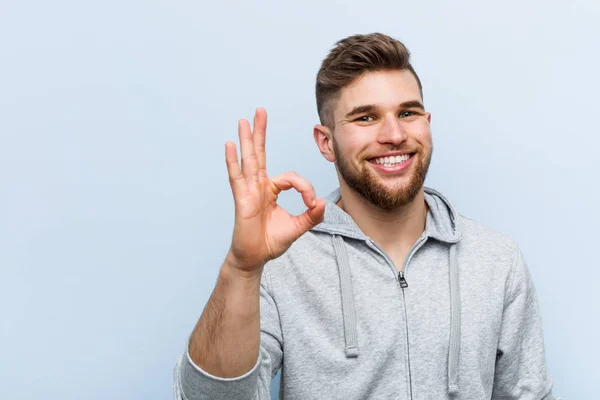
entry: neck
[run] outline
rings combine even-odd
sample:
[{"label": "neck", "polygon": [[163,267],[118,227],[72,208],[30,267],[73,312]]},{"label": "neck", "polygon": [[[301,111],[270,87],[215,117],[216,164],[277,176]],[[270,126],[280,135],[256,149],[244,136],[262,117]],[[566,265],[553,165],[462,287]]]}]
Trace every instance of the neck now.
[{"label": "neck", "polygon": [[360,195],[345,185],[341,185],[340,190],[342,199],[338,202],[338,206],[351,216],[361,230],[386,252],[391,255],[407,253],[424,231],[425,227],[428,208],[425,202],[423,187],[411,202],[393,210],[383,210],[370,203]]}]

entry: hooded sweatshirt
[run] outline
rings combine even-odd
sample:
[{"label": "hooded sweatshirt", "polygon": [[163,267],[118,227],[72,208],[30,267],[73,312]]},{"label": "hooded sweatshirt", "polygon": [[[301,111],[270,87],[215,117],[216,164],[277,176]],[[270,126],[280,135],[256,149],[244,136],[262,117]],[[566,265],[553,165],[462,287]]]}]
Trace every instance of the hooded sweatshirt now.
[{"label": "hooded sweatshirt", "polygon": [[405,400],[456,399],[472,400],[485,399],[553,400],[551,378],[546,368],[541,317],[534,286],[520,249],[511,238],[482,226],[458,214],[447,199],[433,189],[425,188],[425,200],[429,208],[425,230],[411,249],[401,269],[397,268],[387,254],[370,238],[362,232],[351,217],[335,204],[341,199],[339,188],[327,196],[324,221],[302,236],[280,257],[266,264],[261,281],[261,345],[256,365],[243,376],[228,379],[213,376],[195,365],[186,350],[176,364],[174,388],[176,400],[224,399],[269,400],[271,380],[281,368],[280,398],[288,400],[335,399],[401,399]]}]

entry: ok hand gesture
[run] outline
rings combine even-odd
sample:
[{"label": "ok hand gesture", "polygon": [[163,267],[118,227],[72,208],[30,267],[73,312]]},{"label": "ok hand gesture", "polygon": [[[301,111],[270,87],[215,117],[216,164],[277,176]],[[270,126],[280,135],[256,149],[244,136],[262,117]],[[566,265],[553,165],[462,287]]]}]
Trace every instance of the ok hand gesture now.
[{"label": "ok hand gesture", "polygon": [[[326,201],[317,198],[313,187],[309,182],[293,172],[288,172],[271,179],[267,173],[265,147],[267,117],[265,109],[257,109],[252,132],[248,120],[240,120],[238,126],[241,149],[241,168],[239,163],[235,143],[226,142],[226,159],[229,179],[235,202],[235,223],[232,241],[228,256],[236,268],[248,272],[261,272],[265,263],[281,255],[302,235],[323,220]],[[295,188],[301,195],[308,210],[298,216],[291,215],[277,204],[278,195],[282,191]]]}]

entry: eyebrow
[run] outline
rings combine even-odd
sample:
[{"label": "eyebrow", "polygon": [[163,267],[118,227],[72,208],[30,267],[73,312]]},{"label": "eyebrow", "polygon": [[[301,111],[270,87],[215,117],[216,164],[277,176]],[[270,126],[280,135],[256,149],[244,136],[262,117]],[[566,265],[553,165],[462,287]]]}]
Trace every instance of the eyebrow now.
[{"label": "eyebrow", "polygon": [[[361,105],[354,108],[349,112],[345,115],[344,120],[354,116],[364,113],[371,112],[377,108],[373,103],[369,105]],[[400,104],[399,107],[404,109],[409,108],[416,108],[424,110],[424,106],[420,101],[416,100],[410,100]]]}]

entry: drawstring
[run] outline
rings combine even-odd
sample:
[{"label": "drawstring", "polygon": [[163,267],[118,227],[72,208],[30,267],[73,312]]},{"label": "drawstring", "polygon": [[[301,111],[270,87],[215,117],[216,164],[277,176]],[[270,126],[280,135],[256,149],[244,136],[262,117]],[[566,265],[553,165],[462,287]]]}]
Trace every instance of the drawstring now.
[{"label": "drawstring", "polygon": [[451,320],[448,365],[448,388],[449,394],[454,395],[458,394],[459,389],[458,384],[458,378],[461,332],[461,310],[460,297],[459,272],[456,251],[456,244],[452,244],[450,248],[450,254],[449,258],[450,268],[449,274],[450,274],[449,284],[450,288]]},{"label": "drawstring", "polygon": [[356,316],[352,280],[350,272],[348,256],[344,247],[344,240],[338,235],[333,235],[333,245],[338,265],[340,281],[343,319],[345,340],[346,344],[345,351],[347,358],[357,358],[359,354],[357,345]]},{"label": "drawstring", "polygon": [[[450,395],[457,395],[459,391],[458,380],[460,348],[461,330],[461,311],[459,277],[459,268],[456,253],[456,244],[451,244],[449,252],[449,273],[450,277],[449,282],[451,318],[448,361],[448,390]],[[346,343],[345,352],[347,358],[355,358],[359,356],[357,341],[356,315],[353,288],[348,257],[342,236],[333,235],[333,246],[339,271],[345,343]]]}]

